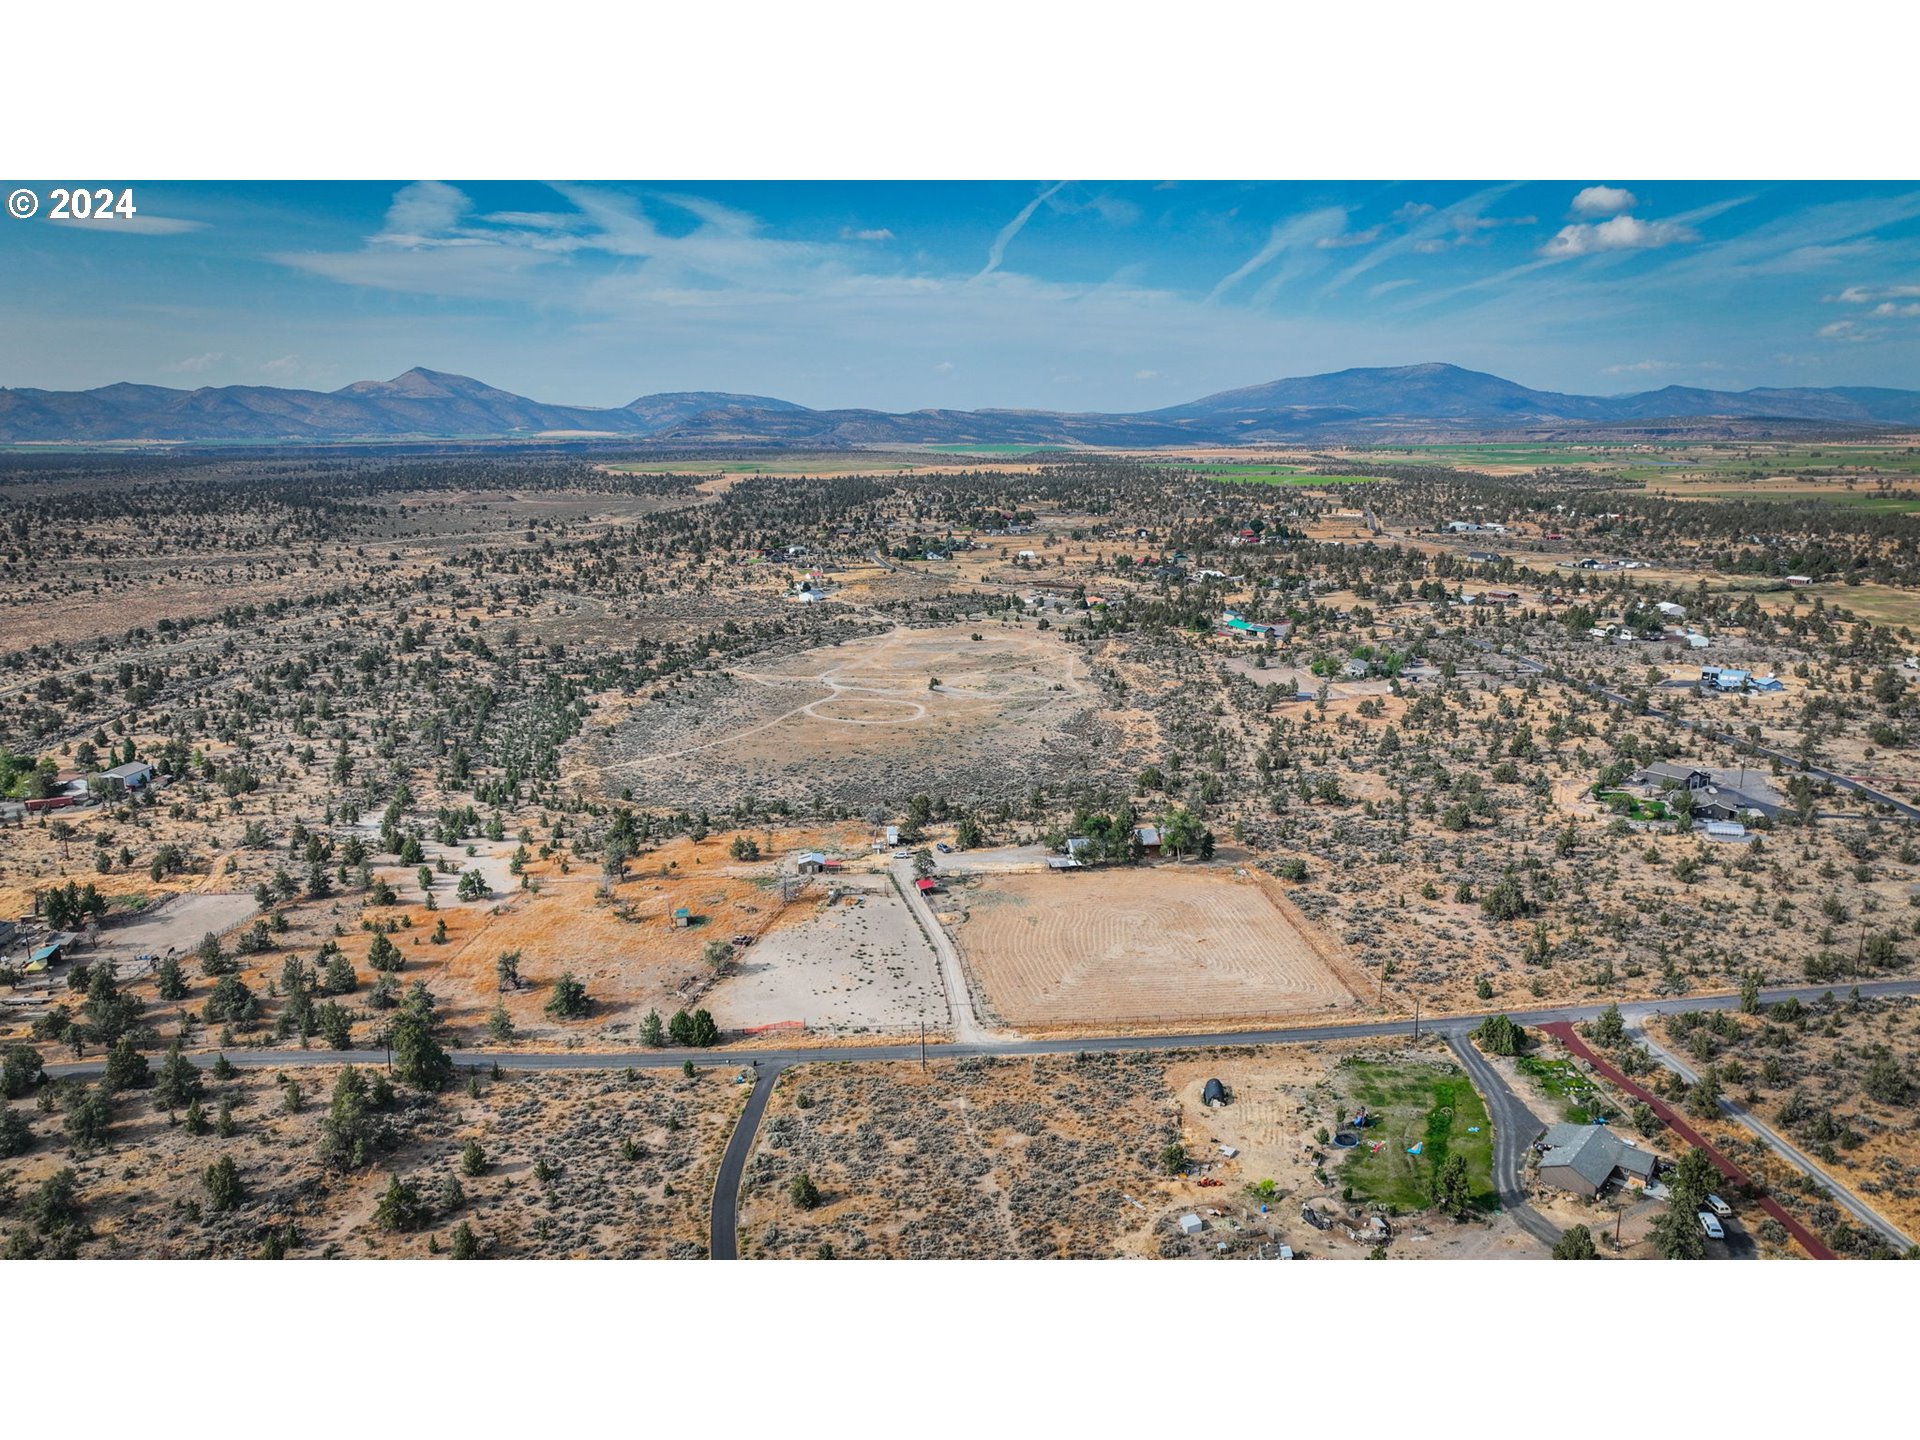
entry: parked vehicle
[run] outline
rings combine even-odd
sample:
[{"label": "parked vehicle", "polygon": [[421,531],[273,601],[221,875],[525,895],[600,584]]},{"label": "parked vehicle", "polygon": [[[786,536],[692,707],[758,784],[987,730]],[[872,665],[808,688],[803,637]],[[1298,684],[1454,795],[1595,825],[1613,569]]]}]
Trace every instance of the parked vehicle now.
[{"label": "parked vehicle", "polygon": [[1709,1194],[1706,1198],[1707,1207],[1717,1216],[1724,1219],[1732,1217],[1733,1209],[1729,1204],[1716,1194]]},{"label": "parked vehicle", "polygon": [[1707,1238],[1714,1240],[1724,1240],[1725,1232],[1718,1219],[1715,1215],[1707,1211],[1699,1211],[1697,1216],[1703,1231]]},{"label": "parked vehicle", "polygon": [[952,853],[952,847],[945,842],[937,842],[935,847],[938,852],[943,854]]}]

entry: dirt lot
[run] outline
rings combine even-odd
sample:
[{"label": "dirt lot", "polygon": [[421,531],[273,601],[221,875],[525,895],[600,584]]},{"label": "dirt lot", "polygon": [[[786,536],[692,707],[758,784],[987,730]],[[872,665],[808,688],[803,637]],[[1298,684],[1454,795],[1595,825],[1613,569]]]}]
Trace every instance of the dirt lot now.
[{"label": "dirt lot", "polygon": [[[1300,1216],[1303,1199],[1329,1215],[1346,1214],[1335,1166],[1315,1135],[1351,1097],[1343,1059],[1445,1060],[1444,1052],[1345,1042],[1248,1050],[935,1062],[925,1073],[915,1064],[797,1066],[779,1081],[748,1168],[742,1196],[743,1254],[752,1257],[980,1258],[1273,1257],[1284,1243],[1302,1258],[1366,1258],[1376,1241],[1312,1227]],[[1537,1257],[1541,1248],[1503,1216],[1486,1223],[1411,1216],[1396,1222],[1390,1257]],[[1234,1098],[1224,1109],[1203,1107],[1200,1094],[1209,1078],[1221,1078]],[[789,1187],[804,1172],[821,1193],[818,1209],[796,1206]],[[1188,1173],[1168,1175],[1162,1151],[1178,1142],[1193,1160]],[[1199,1213],[1207,1227],[1196,1237],[1180,1233],[1179,1216]]]},{"label": "dirt lot", "polygon": [[1026,1027],[1186,1025],[1323,1012],[1355,1003],[1354,978],[1330,937],[1314,936],[1262,880],[1217,868],[1158,866],[990,877],[953,888],[942,910],[962,917],[952,928],[973,981],[993,1013],[1009,1025]]},{"label": "dirt lot", "polygon": [[799,1020],[813,1034],[847,1034],[915,1030],[923,1019],[932,1033],[945,1030],[950,1021],[936,956],[886,876],[854,875],[837,882],[846,895],[829,903],[824,892],[808,896],[791,918],[741,954],[730,975],[718,983],[706,1001],[721,1029],[733,1031]]},{"label": "dirt lot", "polygon": [[[241,1258],[258,1254],[267,1235],[294,1227],[289,1256],[428,1257],[435,1242],[445,1253],[454,1227],[466,1221],[491,1255],[526,1258],[697,1257],[705,1252],[712,1176],[745,1092],[728,1066],[686,1078],[676,1073],[550,1072],[480,1078],[477,1098],[461,1088],[430,1098],[399,1087],[394,1104],[381,1113],[400,1139],[365,1169],[338,1175],[321,1165],[316,1146],[338,1070],[244,1071],[224,1083],[207,1077],[208,1118],[231,1101],[237,1132],[195,1137],[154,1109],[148,1091],[119,1095],[108,1147],[76,1159],[63,1147],[58,1117],[39,1114],[31,1101],[13,1102],[35,1131],[36,1143],[26,1155],[0,1163],[0,1182],[24,1200],[44,1177],[69,1164],[77,1170],[82,1221],[94,1232],[81,1255],[114,1258]],[[375,1206],[394,1175],[413,1185],[427,1202],[430,1217],[416,1231],[389,1233],[376,1224]],[[241,1171],[242,1202],[226,1214],[206,1213],[202,1173],[224,1155]],[[470,1138],[479,1140],[488,1164],[478,1177],[461,1173],[461,1149]],[[297,1079],[302,1099],[297,1112],[286,1109],[284,1078]],[[450,1205],[442,1189],[451,1178],[465,1195]],[[555,1173],[544,1183],[534,1173],[542,1160]]]},{"label": "dirt lot", "polygon": [[[807,914],[805,902],[783,911],[775,877],[776,860],[739,864],[728,859],[729,834],[700,841],[675,840],[633,859],[627,877],[604,896],[597,867],[578,866],[562,875],[553,862],[531,862],[526,869],[539,888],[518,892],[443,951],[406,949],[407,956],[433,965],[423,976],[442,1002],[445,1021],[474,1043],[497,999],[507,1007],[519,1041],[543,1044],[630,1040],[650,1007],[664,1015],[700,1003],[716,976],[701,956],[707,943],[785,926]],[[569,970],[586,986],[594,1010],[580,1021],[558,1022],[543,1014],[555,979]],[[500,996],[495,972],[498,956],[512,950],[520,951],[523,988]],[[431,926],[435,917],[419,910],[412,915],[415,934]],[[674,911],[688,909],[688,925],[675,925]]]},{"label": "dirt lot", "polygon": [[828,794],[839,804],[889,803],[912,791],[971,793],[984,773],[1020,795],[1051,773],[1084,772],[1099,752],[1091,689],[1079,654],[1052,635],[984,621],[978,628],[896,629],[690,682],[666,697],[632,706],[584,743],[575,773],[602,794],[671,795],[679,803],[722,805],[746,795],[801,801]]}]

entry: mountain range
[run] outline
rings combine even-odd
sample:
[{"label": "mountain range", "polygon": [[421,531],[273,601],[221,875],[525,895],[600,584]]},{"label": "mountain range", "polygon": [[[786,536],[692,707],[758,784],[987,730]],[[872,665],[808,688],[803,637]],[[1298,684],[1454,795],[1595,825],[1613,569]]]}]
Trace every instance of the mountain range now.
[{"label": "mountain range", "polygon": [[1872,387],[1776,388],[1728,392],[1676,386],[1620,396],[1586,396],[1535,390],[1492,375],[1443,364],[1357,369],[1272,381],[1145,413],[1095,414],[1017,410],[922,410],[901,414],[859,409],[818,410],[763,396],[700,391],[646,395],[619,409],[536,402],[466,377],[417,368],[388,381],[362,381],[328,392],[258,386],[207,387],[191,390],[122,383],[83,392],[0,388],[0,443],[246,443],[459,440],[475,441],[596,439],[672,446],[742,444],[820,447],[973,443],[1100,446],[1202,445],[1507,433],[1549,434],[1597,430],[1699,431],[1752,434],[1769,429],[1870,429],[1920,426],[1920,391]]}]

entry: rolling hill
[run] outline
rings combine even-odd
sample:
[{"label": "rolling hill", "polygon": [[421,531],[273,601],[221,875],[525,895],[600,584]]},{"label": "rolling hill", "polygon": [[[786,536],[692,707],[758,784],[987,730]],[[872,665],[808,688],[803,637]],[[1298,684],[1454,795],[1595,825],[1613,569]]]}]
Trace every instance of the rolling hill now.
[{"label": "rolling hill", "polygon": [[0,388],[0,443],[255,443],[435,439],[501,440],[584,435],[681,446],[738,443],[821,446],[986,443],[1145,446],[1452,434],[1765,422],[1791,427],[1887,428],[1920,425],[1920,391],[1871,387],[1777,388],[1729,392],[1675,386],[1620,396],[1585,396],[1535,390],[1500,377],[1445,364],[1356,369],[1272,381],[1138,414],[1083,414],[1021,410],[923,410],[900,414],[864,409],[816,410],[769,397],[702,391],[653,394],[614,409],[537,402],[463,376],[416,368],[387,381],[360,381],[329,393],[248,385],[184,390],[124,383],[78,392]]}]

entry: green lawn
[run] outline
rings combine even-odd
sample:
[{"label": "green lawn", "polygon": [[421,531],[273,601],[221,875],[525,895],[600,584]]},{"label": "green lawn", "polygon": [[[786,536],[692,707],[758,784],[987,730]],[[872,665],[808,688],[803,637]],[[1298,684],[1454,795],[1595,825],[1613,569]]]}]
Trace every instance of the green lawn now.
[{"label": "green lawn", "polygon": [[[1461,1154],[1467,1162],[1475,1208],[1490,1211],[1496,1204],[1492,1172],[1492,1131],[1483,1102],[1462,1070],[1452,1063],[1353,1061],[1343,1064],[1341,1089],[1369,1111],[1369,1125],[1360,1132],[1361,1144],[1341,1167],[1340,1178],[1357,1200],[1382,1202],[1398,1214],[1430,1209],[1432,1179],[1449,1154]],[[1418,1156],[1407,1153],[1416,1143],[1423,1147]],[[1369,1148],[1377,1142],[1382,1146],[1377,1155]]]},{"label": "green lawn", "polygon": [[1595,798],[1627,818],[1645,821],[1665,820],[1675,818],[1665,802],[1656,800],[1645,800],[1617,790],[1595,791]]}]

